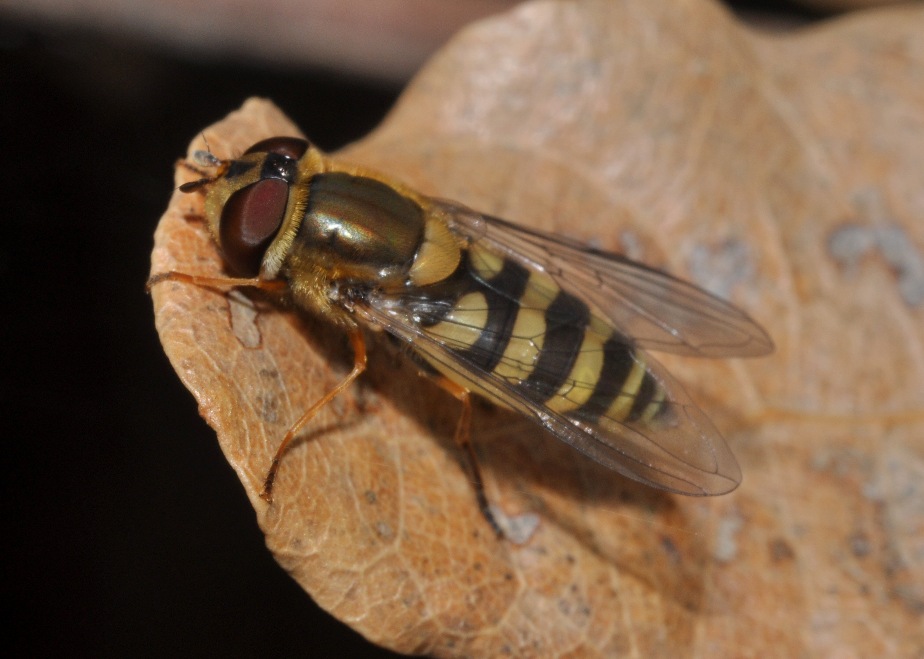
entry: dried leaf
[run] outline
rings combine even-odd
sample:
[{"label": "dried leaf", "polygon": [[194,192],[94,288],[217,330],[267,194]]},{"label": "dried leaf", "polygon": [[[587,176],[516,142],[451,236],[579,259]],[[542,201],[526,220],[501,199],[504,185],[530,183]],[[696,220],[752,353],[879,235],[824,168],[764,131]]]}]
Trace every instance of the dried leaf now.
[{"label": "dried leaf", "polygon": [[[540,523],[522,544],[496,539],[480,515],[452,436],[459,406],[422,378],[382,340],[373,344],[370,373],[326,409],[285,457],[271,507],[256,496],[275,449],[289,423],[344,376],[351,362],[344,337],[321,321],[275,307],[271,300],[169,283],[154,288],[157,324],[165,349],[244,483],[275,557],[321,605],[374,641],[397,650],[438,655],[590,655],[683,656],[912,655],[924,652],[924,255],[924,202],[920,174],[924,169],[924,12],[918,7],[858,16],[784,38],[755,35],[708,2],[537,2],[467,30],[429,64],[381,128],[341,156],[490,213],[621,251],[705,285],[748,309],[775,336],[776,355],[743,362],[661,358],[726,434],[746,477],[737,492],[713,500],[674,497],[625,482],[515,416],[487,405],[477,408],[474,435],[491,500],[509,516],[535,514]],[[199,201],[177,192],[157,232],[152,271],[219,272],[222,264],[202,225],[182,219]],[[234,155],[262,137],[299,130],[266,101],[253,100],[205,133],[217,156]]]}]

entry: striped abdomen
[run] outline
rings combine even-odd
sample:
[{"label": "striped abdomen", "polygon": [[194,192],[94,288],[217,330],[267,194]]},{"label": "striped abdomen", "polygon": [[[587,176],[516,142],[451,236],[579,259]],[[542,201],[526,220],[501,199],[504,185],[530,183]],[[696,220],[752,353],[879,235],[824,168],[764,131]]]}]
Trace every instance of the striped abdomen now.
[{"label": "striped abdomen", "polygon": [[[665,391],[647,369],[644,357],[624,336],[595,315],[582,300],[560,289],[550,277],[475,246],[467,250],[455,274],[441,283],[420,289],[404,300],[420,328],[478,370],[503,378],[525,397],[577,422],[607,426],[607,421],[622,423],[651,423],[664,412]],[[433,365],[448,377],[457,380],[453,371]],[[472,382],[458,382],[469,389]],[[492,400],[504,404],[493,395]]]}]

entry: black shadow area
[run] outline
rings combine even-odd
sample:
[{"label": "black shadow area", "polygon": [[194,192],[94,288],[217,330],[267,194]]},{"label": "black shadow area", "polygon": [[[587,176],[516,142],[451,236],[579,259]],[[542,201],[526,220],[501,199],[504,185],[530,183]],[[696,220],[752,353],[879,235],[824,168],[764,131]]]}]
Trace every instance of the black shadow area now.
[{"label": "black shadow area", "polygon": [[398,90],[320,72],[286,71],[183,59],[102,35],[32,28],[0,21],[0,143],[2,155],[0,222],[0,402],[2,418],[5,619],[14,656],[193,657],[395,656],[374,646],[318,608],[272,560],[240,484],[221,454],[214,436],[168,364],[155,334],[151,301],[144,291],[154,228],[171,194],[173,164],[196,132],[257,94],[274,99],[325,149],[359,138],[376,124],[396,99]]}]

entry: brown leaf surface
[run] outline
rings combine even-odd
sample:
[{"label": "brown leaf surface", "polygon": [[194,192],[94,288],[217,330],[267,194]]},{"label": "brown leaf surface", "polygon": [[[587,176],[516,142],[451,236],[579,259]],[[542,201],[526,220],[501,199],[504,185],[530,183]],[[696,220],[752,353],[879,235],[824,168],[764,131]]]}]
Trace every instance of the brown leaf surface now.
[{"label": "brown leaf surface", "polygon": [[[496,539],[478,511],[452,436],[459,405],[423,379],[381,339],[373,342],[370,373],[325,410],[284,459],[272,507],[256,496],[272,455],[287,426],[344,375],[351,361],[344,337],[323,322],[280,309],[264,298],[164,283],[153,290],[158,330],[171,361],[196,398],[248,493],[277,560],[321,605],[377,643],[402,651],[440,655],[825,656],[910,656],[924,653],[924,184],[924,11],[919,7],[860,15],[786,37],[757,36],[709,2],[538,2],[464,31],[419,75],[384,125],[342,157],[388,172],[422,189],[513,220],[621,250],[729,296],[765,324],[778,345],[772,358],[744,361],[662,359],[726,434],[743,467],[744,483],[734,494],[710,500],[671,496],[621,481],[534,427],[487,405],[476,408],[474,435],[491,499],[509,515],[536,513],[540,525],[522,545]],[[220,272],[221,262],[202,226],[181,217],[196,210],[197,198],[176,193],[157,231],[152,271]],[[232,156],[262,137],[298,131],[273,105],[255,99],[206,132],[213,153]]]}]

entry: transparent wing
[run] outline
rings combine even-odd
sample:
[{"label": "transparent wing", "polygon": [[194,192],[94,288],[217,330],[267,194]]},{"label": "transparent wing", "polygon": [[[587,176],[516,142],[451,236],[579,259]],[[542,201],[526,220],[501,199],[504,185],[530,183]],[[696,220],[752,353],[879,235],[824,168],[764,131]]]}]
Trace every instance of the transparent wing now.
[{"label": "transparent wing", "polygon": [[560,237],[532,230],[495,218],[476,213],[455,203],[434,200],[436,207],[457,234],[518,262],[526,268],[547,273],[562,289],[579,297],[638,345],[651,350],[705,357],[743,357],[765,355],[773,350],[773,343],[765,331],[744,312],[696,286],[618,255],[581,246]]},{"label": "transparent wing", "polygon": [[[718,495],[734,489],[742,479],[737,463],[720,435],[705,416],[689,399],[678,383],[655,361],[633,347],[633,358],[656,379],[666,395],[658,422],[622,422],[605,416],[587,420],[574,411],[560,413],[531,396],[522,376],[497,374],[504,369],[489,371],[479,365],[479,356],[466,341],[452,342],[411,320],[413,315],[401,300],[373,296],[354,307],[354,312],[367,322],[378,326],[406,342],[436,368],[472,390],[535,421],[556,436],[605,466],[625,476],[657,488],[688,495]],[[594,387],[596,383],[574,381],[574,390]],[[514,336],[512,340],[535,341],[537,336]]]}]

